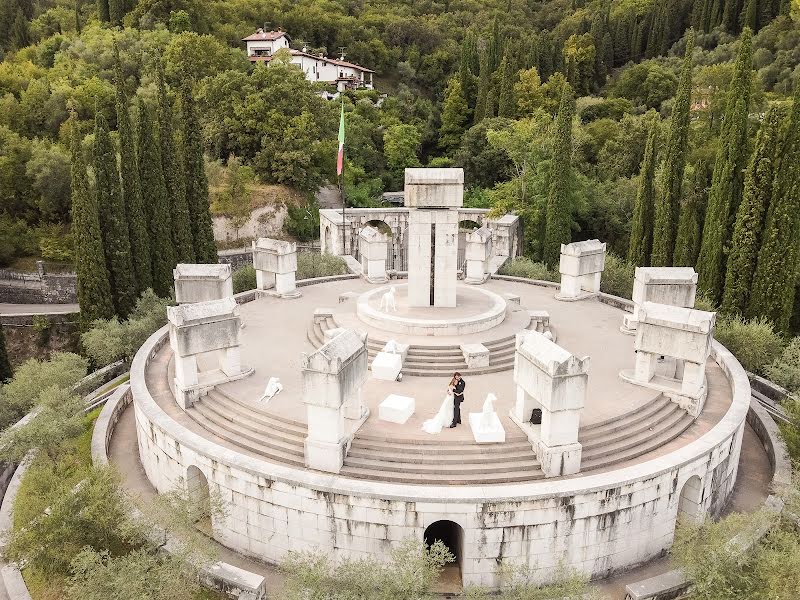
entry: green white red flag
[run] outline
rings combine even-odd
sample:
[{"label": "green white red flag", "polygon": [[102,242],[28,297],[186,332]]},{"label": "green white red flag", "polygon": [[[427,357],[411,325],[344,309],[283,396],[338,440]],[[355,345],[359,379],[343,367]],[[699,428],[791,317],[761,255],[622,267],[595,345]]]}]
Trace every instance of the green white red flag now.
[{"label": "green white red flag", "polygon": [[341,175],[343,171],[344,148],[345,134],[344,105],[342,100],[338,139],[339,145],[338,149],[337,166],[337,176]]}]

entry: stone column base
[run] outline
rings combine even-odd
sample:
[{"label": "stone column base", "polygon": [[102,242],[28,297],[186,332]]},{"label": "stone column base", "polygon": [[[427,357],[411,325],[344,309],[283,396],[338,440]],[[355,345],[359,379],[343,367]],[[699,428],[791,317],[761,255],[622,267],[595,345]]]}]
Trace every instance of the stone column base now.
[{"label": "stone column base", "polygon": [[546,477],[555,477],[579,473],[582,453],[582,445],[579,443],[575,443],[550,447],[539,440],[535,445],[534,450],[541,464],[541,467]]},{"label": "stone column base", "polygon": [[627,335],[636,335],[637,325],[638,321],[634,318],[633,314],[627,314],[623,316],[623,324],[620,328],[621,332]]},{"label": "stone column base", "polygon": [[306,438],[304,445],[305,459],[305,463],[308,468],[333,473],[339,473],[342,467],[346,451],[346,439],[343,439],[338,442],[328,442],[313,440]]}]

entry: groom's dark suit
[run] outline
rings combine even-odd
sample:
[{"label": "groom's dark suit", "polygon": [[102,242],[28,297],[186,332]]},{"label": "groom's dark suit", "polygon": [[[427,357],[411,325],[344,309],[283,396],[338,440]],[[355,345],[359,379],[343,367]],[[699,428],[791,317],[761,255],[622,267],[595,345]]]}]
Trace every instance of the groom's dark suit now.
[{"label": "groom's dark suit", "polygon": [[450,427],[454,427],[461,422],[460,406],[464,399],[465,380],[461,377],[454,387],[454,412],[453,421]]}]

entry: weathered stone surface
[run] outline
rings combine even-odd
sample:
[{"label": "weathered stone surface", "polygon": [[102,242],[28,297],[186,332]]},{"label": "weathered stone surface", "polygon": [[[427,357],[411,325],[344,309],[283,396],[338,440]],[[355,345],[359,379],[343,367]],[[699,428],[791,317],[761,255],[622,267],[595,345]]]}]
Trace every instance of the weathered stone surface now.
[{"label": "weathered stone surface", "polygon": [[175,286],[175,297],[178,304],[201,302],[220,299],[233,296],[232,274],[230,264],[178,264],[173,271]]},{"label": "weathered stone surface", "polygon": [[602,271],[604,270],[606,244],[594,239],[561,245],[561,250],[559,270],[561,274],[561,285],[560,292],[557,298],[565,300],[573,300],[578,299],[585,294],[595,294],[599,292]]},{"label": "weathered stone surface", "polygon": [[410,168],[405,170],[405,203],[408,208],[457,208],[463,206],[463,189],[464,181],[463,168]]},{"label": "weathered stone surface", "polygon": [[473,344],[464,344],[460,345],[461,351],[468,368],[472,369],[485,367],[489,367],[490,353],[488,348],[482,344],[475,343]]},{"label": "weathered stone surface", "polygon": [[485,282],[488,278],[490,274],[490,261],[493,255],[492,240],[492,232],[486,227],[481,227],[466,235],[465,259],[466,261],[466,272],[465,283],[479,284]]},{"label": "weathered stone surface", "polygon": [[388,279],[386,272],[386,264],[389,239],[387,235],[382,233],[373,227],[367,226],[360,231],[359,236],[359,250],[361,261],[362,273],[367,280],[372,283],[385,283]]},{"label": "weathered stone surface", "polygon": [[384,399],[379,405],[379,419],[389,422],[401,424],[405,423],[413,414],[415,410],[415,398],[395,394],[391,394]]}]

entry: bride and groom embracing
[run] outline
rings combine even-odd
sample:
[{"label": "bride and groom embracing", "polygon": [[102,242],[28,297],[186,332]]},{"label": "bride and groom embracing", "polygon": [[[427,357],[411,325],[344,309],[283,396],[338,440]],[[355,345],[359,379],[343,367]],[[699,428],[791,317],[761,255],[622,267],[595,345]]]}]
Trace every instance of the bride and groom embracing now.
[{"label": "bride and groom embracing", "polygon": [[460,407],[464,399],[465,382],[460,373],[455,372],[448,386],[446,395],[437,414],[431,419],[424,422],[423,426],[423,430],[430,434],[438,434],[444,427],[452,428],[461,423],[461,416]]}]

